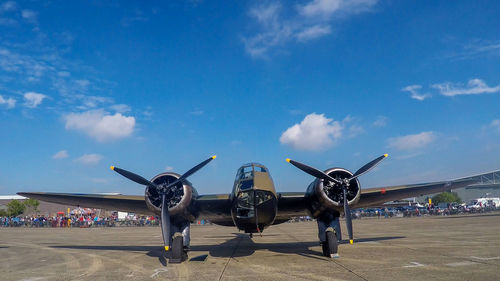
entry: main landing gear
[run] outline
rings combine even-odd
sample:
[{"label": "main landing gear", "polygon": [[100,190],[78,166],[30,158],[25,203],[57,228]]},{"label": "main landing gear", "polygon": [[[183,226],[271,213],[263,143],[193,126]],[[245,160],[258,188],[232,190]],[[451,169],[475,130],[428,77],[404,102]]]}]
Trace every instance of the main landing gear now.
[{"label": "main landing gear", "polygon": [[187,255],[187,248],[184,247],[183,242],[183,237],[181,233],[177,232],[178,233],[175,233],[172,240],[172,244],[171,248],[169,252],[169,263],[180,263],[186,260],[188,256]]},{"label": "main landing gear", "polygon": [[179,224],[171,223],[173,235],[172,236],[172,241],[171,246],[167,251],[165,248],[164,254],[164,258],[168,260],[169,263],[180,263],[187,260],[190,242],[190,225],[189,221],[184,221]]},{"label": "main landing gear", "polygon": [[338,241],[336,235],[335,230],[329,228],[326,232],[326,240],[322,242],[321,241],[323,255],[327,257],[335,258],[339,258],[338,251]]},{"label": "main landing gear", "polygon": [[339,258],[338,251],[338,246],[341,239],[341,234],[339,221],[339,217],[335,216],[336,217],[330,216],[325,217],[317,219],[318,227],[318,235],[322,248],[322,252],[324,256],[332,258]]}]

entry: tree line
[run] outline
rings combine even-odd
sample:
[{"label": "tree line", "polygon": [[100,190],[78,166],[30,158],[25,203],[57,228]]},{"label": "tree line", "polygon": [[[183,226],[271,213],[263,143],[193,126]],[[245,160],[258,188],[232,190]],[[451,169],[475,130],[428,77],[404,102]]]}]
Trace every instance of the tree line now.
[{"label": "tree line", "polygon": [[5,216],[13,217],[18,216],[26,212],[30,213],[34,213],[38,212],[39,201],[35,199],[27,199],[22,202],[18,200],[14,200],[10,201],[7,205],[7,210],[1,209],[0,210],[0,217],[7,217]]}]

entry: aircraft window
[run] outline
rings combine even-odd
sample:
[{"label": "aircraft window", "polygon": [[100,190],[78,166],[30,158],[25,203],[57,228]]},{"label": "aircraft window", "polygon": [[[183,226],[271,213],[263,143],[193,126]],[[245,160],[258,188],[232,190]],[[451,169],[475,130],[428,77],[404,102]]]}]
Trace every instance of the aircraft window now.
[{"label": "aircraft window", "polygon": [[265,168],[257,166],[255,166],[254,169],[256,172],[265,172],[263,173],[267,172]]},{"label": "aircraft window", "polygon": [[247,166],[242,169],[242,173],[241,173],[239,178],[242,179],[247,178],[251,178],[252,176],[252,168],[251,166]]},{"label": "aircraft window", "polygon": [[238,205],[239,207],[250,208],[254,208],[254,204],[259,205],[271,199],[272,195],[266,192],[259,191],[255,192],[251,191],[248,191],[244,192],[240,192],[238,195],[237,199]]},{"label": "aircraft window", "polygon": [[241,207],[249,208],[253,208],[253,201],[254,193],[252,192],[242,192],[238,194],[238,206]]},{"label": "aircraft window", "polygon": [[241,190],[245,190],[251,188],[253,185],[253,180],[244,180],[246,181],[241,181],[240,184],[240,188]]},{"label": "aircraft window", "polygon": [[272,197],[272,195],[266,192],[256,192],[256,205],[258,205],[264,203],[266,201],[270,200]]}]

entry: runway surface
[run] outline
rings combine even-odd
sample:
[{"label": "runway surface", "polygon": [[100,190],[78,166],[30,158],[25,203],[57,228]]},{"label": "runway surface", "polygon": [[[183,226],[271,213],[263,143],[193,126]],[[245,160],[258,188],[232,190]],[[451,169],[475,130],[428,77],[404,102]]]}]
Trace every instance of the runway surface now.
[{"label": "runway surface", "polygon": [[180,264],[161,265],[158,258],[161,253],[161,230],[157,227],[130,227],[75,229],[29,228],[0,228],[0,280],[223,280],[500,280],[500,212],[482,215],[354,220],[355,245],[340,244],[340,258],[333,260],[322,256],[317,237],[317,227],[315,222],[287,223],[268,228],[261,237],[257,235],[252,239],[230,227],[210,226],[192,226],[192,250],[189,255],[190,261]]}]

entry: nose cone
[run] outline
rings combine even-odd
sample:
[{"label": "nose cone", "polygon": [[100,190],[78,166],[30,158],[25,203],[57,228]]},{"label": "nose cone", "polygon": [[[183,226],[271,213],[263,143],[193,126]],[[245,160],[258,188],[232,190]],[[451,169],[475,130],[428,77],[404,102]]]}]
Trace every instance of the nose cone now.
[{"label": "nose cone", "polygon": [[272,192],[257,190],[249,190],[239,194],[232,210],[233,216],[233,220],[238,228],[248,233],[253,233],[260,232],[265,228],[273,223],[277,212],[277,202],[276,198]]}]

